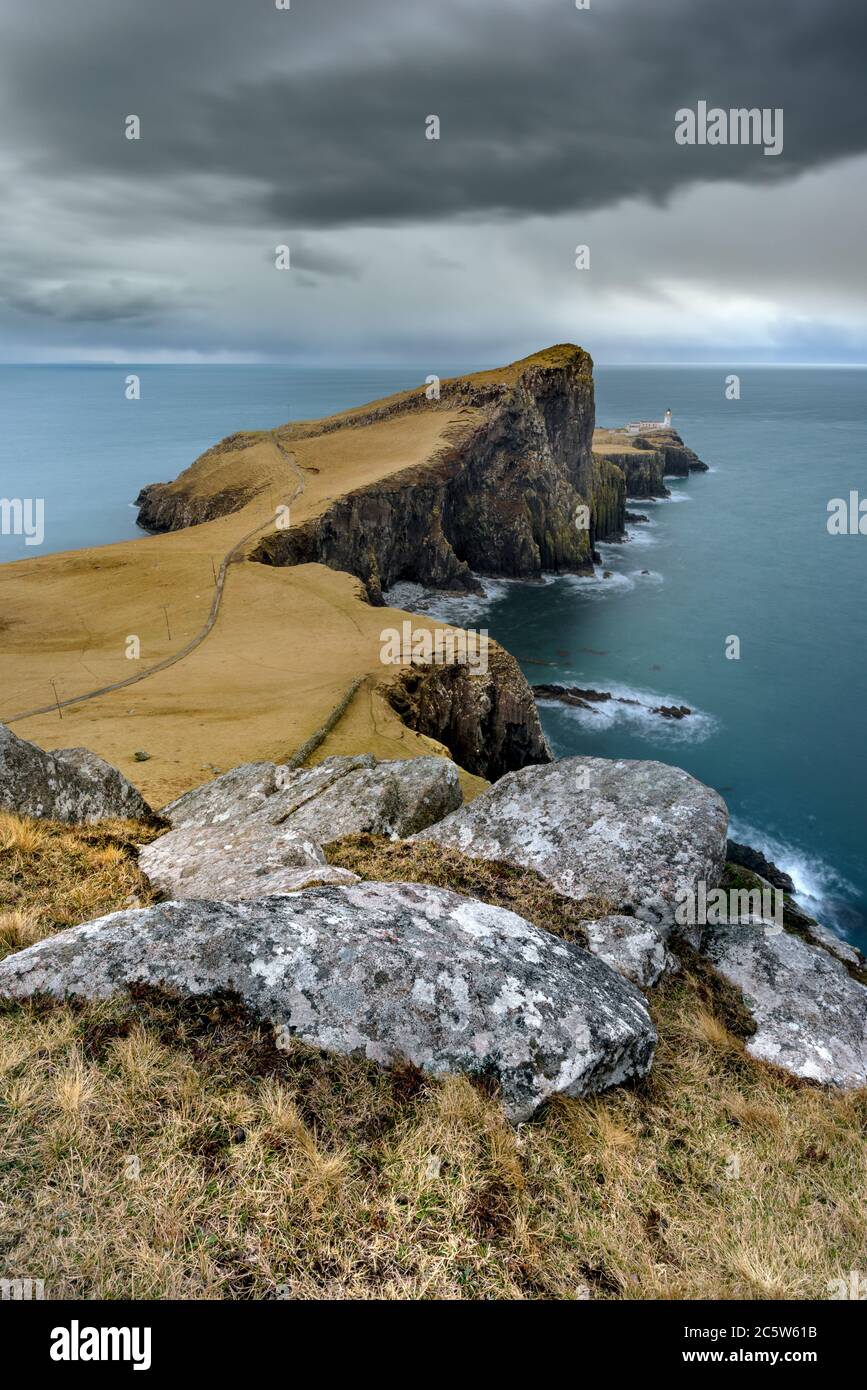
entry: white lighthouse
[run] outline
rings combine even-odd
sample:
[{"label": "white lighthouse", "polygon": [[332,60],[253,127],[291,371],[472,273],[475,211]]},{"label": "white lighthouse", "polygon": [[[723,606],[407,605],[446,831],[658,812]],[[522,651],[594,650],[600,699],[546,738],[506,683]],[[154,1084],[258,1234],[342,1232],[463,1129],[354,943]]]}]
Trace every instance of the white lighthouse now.
[{"label": "white lighthouse", "polygon": [[628,433],[634,434],[662,429],[672,429],[672,410],[667,408],[662,421],[642,420],[630,422],[626,428]]}]

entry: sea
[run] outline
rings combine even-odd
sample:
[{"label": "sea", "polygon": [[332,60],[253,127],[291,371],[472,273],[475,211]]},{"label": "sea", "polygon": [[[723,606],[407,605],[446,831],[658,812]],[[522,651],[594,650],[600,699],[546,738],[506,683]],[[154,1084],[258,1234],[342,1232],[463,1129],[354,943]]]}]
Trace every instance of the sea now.
[{"label": "sea", "polygon": [[[489,632],[518,658],[530,683],[574,685],[618,696],[586,710],[543,701],[541,719],[555,754],[654,759],[681,766],[722,793],[731,811],[731,835],[760,849],[793,876],[801,903],[843,936],[867,950],[867,610],[867,534],[829,533],[829,503],[867,495],[867,371],[858,368],[760,367],[727,363],[717,366],[596,367],[597,423],[612,426],[673,411],[675,426],[710,471],[668,481],[670,499],[630,504],[646,520],[629,525],[627,542],[602,546],[601,563],[592,579],[550,575],[535,583],[486,579],[484,600],[452,600],[401,585],[404,603]],[[44,539],[29,547],[25,535],[0,535],[0,562],[137,536],[134,499],[143,484],[172,479],[208,446],[229,433],[321,416],[422,383],[431,368],[430,366],[301,369],[289,366],[0,366],[0,498],[44,499]],[[669,721],[651,711],[661,705],[687,705],[691,714]],[[127,377],[140,378],[140,400],[127,400]],[[443,377],[481,364],[441,363]]]}]

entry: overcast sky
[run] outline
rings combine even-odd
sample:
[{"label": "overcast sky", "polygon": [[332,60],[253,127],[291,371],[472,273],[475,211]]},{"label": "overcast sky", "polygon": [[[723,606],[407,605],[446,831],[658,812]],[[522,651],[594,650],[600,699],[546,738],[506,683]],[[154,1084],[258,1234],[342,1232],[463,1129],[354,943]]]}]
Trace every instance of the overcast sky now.
[{"label": "overcast sky", "polygon": [[[592,0],[589,12],[566,0],[292,0],[289,11],[264,0],[0,0],[0,356],[5,360],[291,360],[297,362],[499,362],[563,339],[581,342],[601,362],[704,361],[867,361],[867,283],[863,250],[867,196],[867,10],[860,0]],[[712,107],[783,108],[784,149],[776,158],[755,146],[683,146],[675,142],[675,111],[704,100]],[[289,245],[292,269],[275,269],[275,247]],[[577,244],[590,245],[590,270],[575,269]],[[125,139],[126,117],[140,117],[141,140]],[[425,139],[426,116],[440,117],[441,139]]]}]

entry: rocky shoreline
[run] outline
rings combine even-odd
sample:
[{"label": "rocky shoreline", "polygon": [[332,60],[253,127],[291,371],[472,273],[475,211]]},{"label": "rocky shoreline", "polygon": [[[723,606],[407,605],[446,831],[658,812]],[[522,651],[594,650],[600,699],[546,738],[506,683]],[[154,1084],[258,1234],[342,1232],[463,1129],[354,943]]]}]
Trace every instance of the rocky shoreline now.
[{"label": "rocky shoreline", "polygon": [[[807,917],[793,902],[791,881],[750,848],[729,843],[725,801],[684,771],[659,763],[579,757],[553,761],[533,696],[589,709],[622,697],[581,687],[528,685],[513,657],[491,642],[488,669],[475,674],[462,662],[405,665],[380,681],[378,692],[405,732],[424,737],[433,755],[380,758],[364,747],[303,766],[303,758],[241,762],[155,811],[115,767],[83,749],[47,753],[0,726],[0,806],[13,815],[83,826],[118,817],[165,830],[140,847],[138,862],[155,903],[97,918],[10,953],[0,964],[0,999],[102,999],[147,986],[195,998],[232,995],[276,1034],[381,1065],[408,1062],[431,1075],[457,1071],[495,1088],[511,1121],[528,1120],[550,1097],[581,1097],[649,1074],[657,1038],[649,1007],[651,994],[691,959],[732,990],[744,1017],[747,1053],[799,1079],[843,1089],[867,1084],[867,970],[860,954]],[[590,573],[597,543],[623,537],[627,496],[665,496],[664,476],[706,468],[674,431],[594,431],[592,363],[581,349],[566,344],[494,373],[444,383],[437,401],[416,391],[330,421],[286,427],[269,454],[263,436],[232,436],[175,481],[142,492],[140,522],[175,531],[250,507],[249,493],[298,450],[297,474],[318,475],[315,448],[338,438],[350,460],[362,431],[401,457],[390,432],[423,421],[438,445],[424,461],[322,499],[302,521],[251,542],[248,571],[323,567],[353,576],[359,586],[351,601],[369,613],[392,584],[407,581],[454,593],[477,594],[480,574],[535,580],[545,572]],[[463,893],[430,881],[364,880],[335,858],[335,844],[364,835],[430,866],[461,863]],[[490,875],[517,875],[540,886],[571,927],[560,935],[556,909],[544,929],[490,899]],[[729,893],[736,910],[724,921],[681,914],[684,898],[705,901]],[[762,914],[763,893],[777,888],[786,908],[771,925]],[[689,707],[660,705],[651,710],[662,719],[688,719]],[[323,726],[332,731],[352,701],[341,693],[338,716]],[[467,773],[492,784],[464,794]]]}]

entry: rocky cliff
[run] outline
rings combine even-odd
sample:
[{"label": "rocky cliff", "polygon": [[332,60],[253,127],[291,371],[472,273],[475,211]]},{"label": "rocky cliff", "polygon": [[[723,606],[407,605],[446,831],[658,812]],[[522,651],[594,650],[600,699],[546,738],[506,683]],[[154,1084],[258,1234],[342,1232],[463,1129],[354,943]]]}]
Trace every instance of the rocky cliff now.
[{"label": "rocky cliff", "polygon": [[383,693],[407,726],[446,745],[458,763],[468,771],[493,781],[511,770],[551,761],[552,756],[542,730],[533,695],[514,657],[490,640],[488,644],[488,671],[482,676],[472,676],[466,667],[458,664],[405,668]]},{"label": "rocky cliff", "polygon": [[[297,528],[265,537],[253,557],[275,566],[316,561],[354,574],[364,582],[372,602],[382,602],[382,591],[403,579],[434,587],[471,591],[478,586],[473,573],[529,578],[545,571],[591,572],[593,541],[621,534],[624,525],[625,485],[621,474],[608,461],[593,458],[594,401],[591,358],[579,348],[563,345],[518,364],[510,379],[464,378],[443,384],[439,408],[459,402],[475,412],[472,424],[459,430],[435,459],[339,497],[321,514]],[[426,408],[418,393],[389,407],[395,415]],[[590,527],[581,525],[579,507],[589,507]]]},{"label": "rocky cliff", "polygon": [[670,493],[664,482],[666,476],[686,477],[691,471],[707,471],[707,467],[673,429],[661,429],[636,435],[623,430],[597,430],[594,436],[593,447],[595,461],[618,469],[625,479],[625,489],[628,496],[634,498],[668,497]]},{"label": "rocky cliff", "polygon": [[[705,467],[671,429],[630,436],[626,431],[596,431],[592,359],[580,347],[569,344],[552,347],[505,368],[442,381],[432,400],[422,387],[323,420],[295,422],[271,433],[234,435],[206,453],[173,483],[152,485],[140,494],[140,523],[154,529],[178,529],[246,508],[252,519],[251,499],[279,497],[285,490],[287,461],[303,484],[289,528],[269,530],[248,553],[249,560],[277,568],[315,563],[360,579],[369,603],[382,605],[386,591],[402,580],[448,591],[480,592],[479,575],[530,579],[544,572],[592,573],[597,542],[624,538],[626,496],[667,496],[664,474]],[[528,685],[508,654],[500,652],[485,677],[473,676],[463,667],[408,668],[386,691],[390,705],[410,728],[445,744],[465,770],[489,778],[550,758]]]}]

